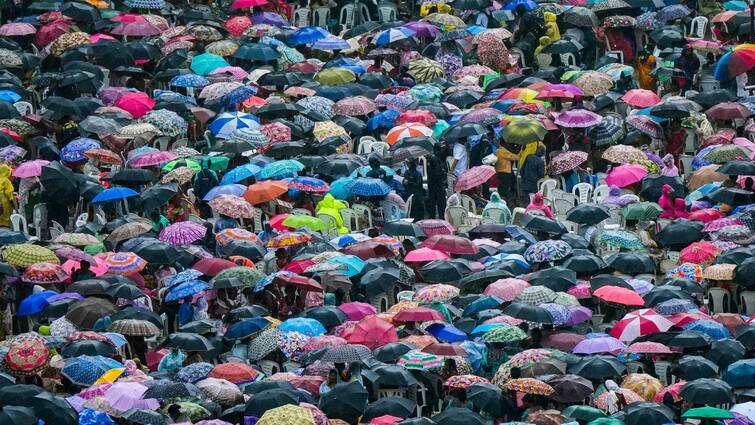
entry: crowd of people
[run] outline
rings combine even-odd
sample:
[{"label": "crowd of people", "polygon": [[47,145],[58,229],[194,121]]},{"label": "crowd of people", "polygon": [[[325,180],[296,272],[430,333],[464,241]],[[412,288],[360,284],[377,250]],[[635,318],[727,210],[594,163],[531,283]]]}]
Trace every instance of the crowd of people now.
[{"label": "crowd of people", "polygon": [[2,4],[0,47],[0,425],[113,425],[117,424],[278,425],[398,424],[405,425],[642,425],[689,424],[755,425],[755,235],[755,101],[749,81],[755,65],[755,28],[747,2],[652,0],[431,0],[377,4],[251,0],[201,4],[157,0],[13,1]]}]

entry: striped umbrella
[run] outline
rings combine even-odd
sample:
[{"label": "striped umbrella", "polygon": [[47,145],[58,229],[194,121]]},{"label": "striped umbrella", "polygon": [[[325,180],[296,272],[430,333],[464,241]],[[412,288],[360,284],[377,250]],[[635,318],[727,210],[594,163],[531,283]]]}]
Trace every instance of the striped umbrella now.
[{"label": "striped umbrella", "polygon": [[392,145],[400,140],[411,137],[432,136],[433,130],[423,124],[417,123],[407,123],[405,124],[401,124],[392,128],[388,133],[385,139],[385,142]]},{"label": "striped umbrella", "polygon": [[444,220],[438,219],[427,219],[416,222],[422,229],[428,237],[439,234],[452,234],[455,232],[455,228],[448,222]]},{"label": "striped umbrella", "polygon": [[[232,132],[240,128],[258,128],[260,125],[256,117],[250,114],[238,112],[220,114],[208,127],[214,136],[218,138],[229,138]],[[224,95],[233,90],[233,88],[222,94]]]},{"label": "striped umbrella", "polygon": [[256,234],[244,229],[240,228],[223,229],[215,235],[215,239],[221,246],[225,246],[229,244],[234,241],[250,241],[259,243],[260,241]]},{"label": "striped umbrella", "polygon": [[287,232],[279,235],[275,237],[268,242],[268,247],[273,248],[278,248],[282,247],[293,246],[305,243],[311,240],[313,237],[305,233],[295,232]]},{"label": "striped umbrella", "polygon": [[172,245],[179,246],[189,244],[202,238],[203,238],[207,230],[203,225],[190,221],[184,221],[171,224],[162,230],[159,235],[159,239]]},{"label": "striped umbrella", "polygon": [[136,254],[131,252],[120,252],[118,253],[113,253],[106,256],[104,261],[108,268],[108,273],[122,275],[127,275],[139,272],[147,266],[147,262]]},{"label": "striped umbrella", "polygon": [[412,350],[403,355],[397,362],[397,364],[403,366],[408,369],[419,370],[439,369],[442,365],[439,357],[435,355],[422,352],[418,350]]},{"label": "striped umbrella", "polygon": [[325,50],[346,50],[351,48],[348,42],[339,37],[333,35],[329,35],[326,37],[318,40],[312,44],[312,49]]}]

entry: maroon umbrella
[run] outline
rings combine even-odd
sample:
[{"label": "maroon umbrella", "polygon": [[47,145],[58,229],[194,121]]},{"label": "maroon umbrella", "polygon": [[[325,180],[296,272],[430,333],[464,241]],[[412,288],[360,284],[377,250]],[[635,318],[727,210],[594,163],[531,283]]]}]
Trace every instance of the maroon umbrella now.
[{"label": "maroon umbrella", "polygon": [[441,313],[437,310],[425,307],[416,307],[412,308],[404,309],[394,316],[393,320],[396,322],[413,322],[436,321],[445,321],[445,319]]},{"label": "maroon umbrella", "polygon": [[161,33],[161,30],[150,22],[145,22],[135,21],[133,22],[122,22],[111,31],[111,34],[115,35],[130,36],[135,36],[139,37],[157,35]]},{"label": "maroon umbrella", "polygon": [[453,235],[443,234],[441,235],[433,235],[421,243],[421,246],[424,247],[441,251],[448,253],[463,254],[475,254],[479,252],[478,248],[469,239]]},{"label": "maroon umbrella", "polygon": [[574,347],[580,342],[586,338],[585,336],[573,333],[557,333],[551,335],[544,340],[543,341],[543,347],[548,348],[554,348],[566,352],[571,352]]},{"label": "maroon umbrella", "polygon": [[710,118],[720,120],[725,120],[744,119],[750,116],[751,114],[748,108],[737,102],[724,102],[715,105],[707,110],[706,113]]},{"label": "maroon umbrella", "polygon": [[450,344],[446,343],[434,343],[426,347],[421,350],[422,352],[441,356],[460,356],[465,357],[469,354],[459,345]]},{"label": "maroon umbrella", "polygon": [[363,260],[367,260],[373,258],[379,258],[381,257],[390,258],[395,256],[395,252],[387,246],[373,241],[364,241],[349,246],[344,249],[344,253],[357,256]]},{"label": "maroon umbrella", "polygon": [[236,266],[236,264],[231,261],[225,259],[217,258],[208,258],[200,260],[192,266],[192,268],[201,272],[205,275],[210,276],[215,276],[223,270]]}]

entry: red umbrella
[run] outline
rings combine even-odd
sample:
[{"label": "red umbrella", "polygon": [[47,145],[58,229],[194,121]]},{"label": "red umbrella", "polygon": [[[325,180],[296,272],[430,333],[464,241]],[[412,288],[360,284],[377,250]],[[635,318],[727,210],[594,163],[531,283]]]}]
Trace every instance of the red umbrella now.
[{"label": "red umbrella", "polygon": [[625,351],[632,353],[641,354],[671,354],[672,352],[668,347],[662,344],[654,342],[638,342],[630,345]]},{"label": "red umbrella", "polygon": [[669,317],[669,320],[676,326],[680,327],[688,323],[699,320],[715,320],[710,316],[701,313],[681,312],[683,313],[678,313]]},{"label": "red umbrella", "polygon": [[691,220],[700,221],[706,223],[725,217],[725,213],[717,209],[713,208],[706,208],[695,211],[690,214],[688,218]]},{"label": "red umbrella", "polygon": [[722,102],[713,106],[706,111],[706,114],[711,118],[719,120],[725,120],[744,119],[750,116],[751,114],[750,110],[746,107],[738,102]]},{"label": "red umbrella", "polygon": [[674,383],[663,389],[654,395],[654,400],[658,403],[663,403],[663,400],[666,393],[671,393],[674,398],[674,401],[677,402],[681,401],[681,398],[679,394],[683,386],[687,384],[687,381],[682,380]]},{"label": "red umbrella", "polygon": [[236,264],[231,261],[225,259],[217,258],[209,258],[200,260],[192,266],[192,268],[199,271],[208,276],[215,276],[223,270],[236,266]]},{"label": "red umbrella", "polygon": [[282,270],[291,272],[299,274],[304,273],[307,268],[316,264],[314,261],[308,260],[302,260],[300,261],[294,261],[285,266]]},{"label": "red umbrella", "polygon": [[434,343],[430,345],[425,347],[421,351],[425,353],[443,356],[460,356],[465,357],[469,354],[459,345],[444,343]]},{"label": "red umbrella", "polygon": [[632,89],[627,92],[623,95],[621,99],[628,104],[635,107],[642,108],[650,107],[660,103],[661,100],[658,95],[654,92],[649,90],[643,89]]},{"label": "red umbrella", "polygon": [[4,358],[4,363],[10,373],[16,376],[29,376],[33,375],[47,366],[49,359],[49,351],[44,342],[37,340],[25,340],[12,343]]},{"label": "red umbrella", "polygon": [[223,363],[215,366],[209,373],[209,377],[227,380],[235,384],[251,382],[255,380],[259,375],[260,373],[250,366],[242,363]]},{"label": "red umbrella", "polygon": [[416,307],[403,310],[394,316],[393,320],[397,322],[413,322],[436,321],[445,321],[445,319],[441,313],[437,310],[425,307]]},{"label": "red umbrella", "polygon": [[274,282],[283,282],[291,285],[301,290],[308,291],[322,291],[323,289],[319,283],[313,279],[303,276],[296,274],[292,275],[282,274],[274,278]]},{"label": "red umbrella", "polygon": [[478,247],[468,239],[459,236],[442,234],[444,235],[433,235],[421,243],[422,247],[433,249],[447,253],[462,254],[475,254],[479,252]]},{"label": "red umbrella", "polygon": [[362,320],[354,326],[352,333],[347,339],[350,344],[359,344],[364,345],[371,349],[375,349],[388,343],[398,341],[398,336],[393,325],[377,316],[370,316]]},{"label": "red umbrella", "polygon": [[401,113],[396,119],[395,124],[398,125],[408,123],[420,123],[430,127],[437,123],[437,119],[433,113],[429,111],[417,109],[418,110],[408,110]]},{"label": "red umbrella", "polygon": [[644,306],[644,301],[640,295],[629,289],[610,285],[608,286],[604,286],[593,292],[593,296],[607,302],[629,306]]},{"label": "red umbrella", "polygon": [[718,248],[710,242],[703,241],[693,243],[681,250],[679,258],[679,263],[690,263],[702,265],[708,265],[718,256],[719,252]]},{"label": "red umbrella", "polygon": [[162,30],[150,22],[144,21],[143,22],[137,21],[132,22],[122,22],[109,33],[116,35],[138,37],[151,36],[160,34]]},{"label": "red umbrella", "polygon": [[404,258],[404,262],[425,262],[439,260],[444,260],[452,258],[444,253],[440,251],[427,248],[420,248],[409,252]]},{"label": "red umbrella", "polygon": [[425,219],[416,222],[422,229],[428,237],[435,235],[442,234],[453,234],[455,231],[454,227],[451,224],[444,220],[438,219]]},{"label": "red umbrella", "polygon": [[62,20],[58,20],[45,25],[38,31],[35,37],[35,45],[41,47],[50,44],[63,34],[67,33],[71,29],[71,25],[68,21]]},{"label": "red umbrella", "polygon": [[735,333],[734,329],[741,325],[745,324],[745,322],[741,315],[734,313],[718,313],[713,316],[714,320],[715,320],[727,327],[732,333]]},{"label": "red umbrella", "polygon": [[454,191],[459,192],[480,186],[486,182],[496,174],[495,168],[488,165],[479,165],[471,168],[465,171],[460,175],[459,175],[454,184]]},{"label": "red umbrella", "polygon": [[385,245],[370,240],[368,241],[360,242],[349,246],[344,249],[344,253],[357,256],[363,260],[367,260],[373,258],[378,258],[382,257],[387,258],[395,257],[395,252]]}]

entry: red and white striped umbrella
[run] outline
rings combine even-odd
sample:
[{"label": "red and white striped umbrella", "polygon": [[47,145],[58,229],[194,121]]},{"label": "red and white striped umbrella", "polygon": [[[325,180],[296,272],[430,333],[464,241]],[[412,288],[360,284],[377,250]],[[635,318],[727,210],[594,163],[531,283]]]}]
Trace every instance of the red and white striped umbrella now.
[{"label": "red and white striped umbrella", "polygon": [[417,123],[406,123],[393,127],[388,133],[385,139],[385,142],[392,145],[404,138],[426,136],[432,136],[433,130],[423,124]]},{"label": "red and white striped umbrella", "polygon": [[673,323],[652,309],[640,309],[629,313],[617,323],[613,327],[610,332],[612,336],[622,341],[632,341],[640,336],[658,332],[663,332],[669,329]]}]

